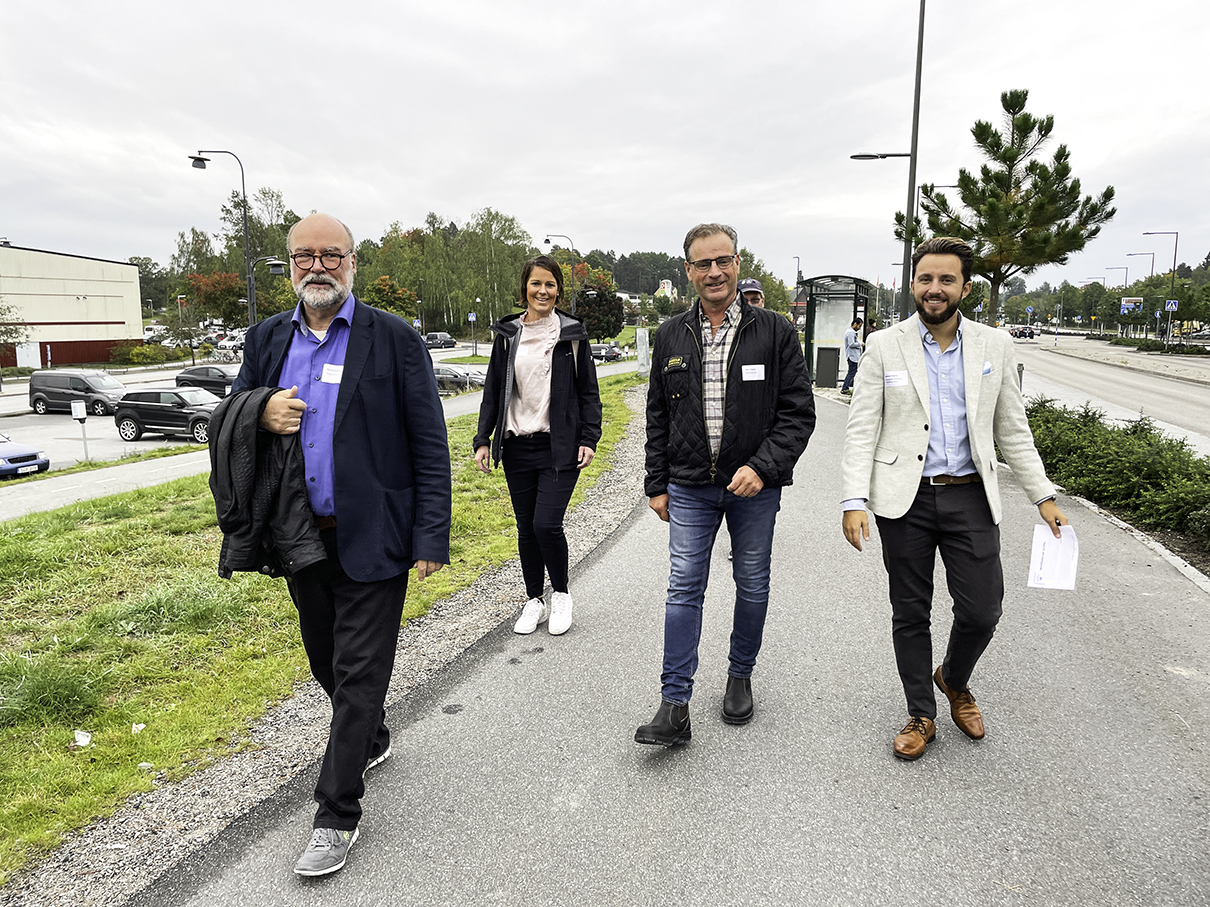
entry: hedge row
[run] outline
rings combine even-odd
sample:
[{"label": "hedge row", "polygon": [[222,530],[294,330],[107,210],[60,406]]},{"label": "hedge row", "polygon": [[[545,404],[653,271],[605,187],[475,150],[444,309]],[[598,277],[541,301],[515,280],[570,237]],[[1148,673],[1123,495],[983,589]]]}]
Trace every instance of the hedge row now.
[{"label": "hedge row", "polygon": [[1027,412],[1037,446],[1049,476],[1070,493],[1125,514],[1138,526],[1178,531],[1210,542],[1210,457],[1198,457],[1186,442],[1165,437],[1145,415],[1123,425],[1108,424],[1103,412],[1086,405],[1080,410],[1067,409],[1041,397],[1027,401]]}]

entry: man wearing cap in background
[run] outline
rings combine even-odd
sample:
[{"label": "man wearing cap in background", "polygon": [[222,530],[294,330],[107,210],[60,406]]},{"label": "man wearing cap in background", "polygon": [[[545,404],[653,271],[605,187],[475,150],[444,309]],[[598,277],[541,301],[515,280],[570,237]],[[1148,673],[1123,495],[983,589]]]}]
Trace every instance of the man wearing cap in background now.
[{"label": "man wearing cap in background", "polygon": [[749,305],[764,308],[764,299],[762,285],[760,281],[754,278],[747,278],[739,281],[738,288],[744,299]]}]

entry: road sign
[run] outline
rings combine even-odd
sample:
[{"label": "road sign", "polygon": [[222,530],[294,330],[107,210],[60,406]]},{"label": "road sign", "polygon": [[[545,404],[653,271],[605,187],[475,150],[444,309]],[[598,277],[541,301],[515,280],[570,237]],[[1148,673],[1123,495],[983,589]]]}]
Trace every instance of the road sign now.
[{"label": "road sign", "polygon": [[981,302],[980,304],[975,307],[974,311],[977,312],[982,312],[983,310],[983,306]]},{"label": "road sign", "polygon": [[476,322],[477,318],[475,312],[468,312],[468,322]]},{"label": "road sign", "polygon": [[1027,306],[1026,309],[1027,313],[1031,314],[1035,311],[1034,310],[1032,306]]},{"label": "road sign", "polygon": [[1178,300],[1167,300],[1165,304],[1165,310],[1170,312],[1174,312],[1178,311]]},{"label": "road sign", "polygon": [[1161,318],[1161,312],[1157,309],[1154,314],[1154,315],[1157,320]]},{"label": "road sign", "polygon": [[413,322],[413,326],[418,329],[421,328],[422,324],[421,320],[417,317]]}]

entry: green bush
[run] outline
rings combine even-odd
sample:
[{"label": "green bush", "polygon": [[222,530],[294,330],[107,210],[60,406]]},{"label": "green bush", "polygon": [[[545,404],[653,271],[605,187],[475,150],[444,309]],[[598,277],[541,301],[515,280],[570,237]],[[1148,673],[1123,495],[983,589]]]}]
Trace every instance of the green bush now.
[{"label": "green bush", "polygon": [[1174,344],[1164,349],[1162,352],[1177,355],[1210,355],[1210,347],[1193,344]]},{"label": "green bush", "polygon": [[110,363],[117,365],[128,365],[133,363],[132,355],[135,350],[143,348],[144,344],[140,341],[136,340],[127,340],[116,343],[111,347],[110,354]]},{"label": "green bush", "polygon": [[1166,348],[1164,342],[1156,339],[1144,339],[1139,341],[1137,347],[1140,352],[1163,352]]},{"label": "green bush", "polygon": [[145,365],[161,364],[166,361],[168,352],[161,344],[146,344],[135,348],[130,351],[129,357],[132,364]]},{"label": "green bush", "polygon": [[1143,527],[1173,529],[1210,540],[1210,458],[1197,456],[1186,442],[1165,437],[1146,416],[1120,426],[1107,424],[1103,413],[1087,405],[1077,411],[1062,407],[1045,398],[1031,398],[1026,409],[1040,455],[1051,478],[1070,492],[1112,509],[1123,511]]}]

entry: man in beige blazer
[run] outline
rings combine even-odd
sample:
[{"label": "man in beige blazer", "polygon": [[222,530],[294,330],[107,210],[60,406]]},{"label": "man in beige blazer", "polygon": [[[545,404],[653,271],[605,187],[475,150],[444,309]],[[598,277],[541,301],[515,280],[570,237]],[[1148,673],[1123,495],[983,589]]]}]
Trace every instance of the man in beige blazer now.
[{"label": "man in beige blazer", "polygon": [[[954,722],[971,739],[983,738],[985,725],[967,684],[978,660],[990,642],[1002,611],[1003,577],[999,555],[1000,503],[996,446],[1056,537],[1068,520],[1058,506],[1034,444],[1018,386],[1012,343],[1008,333],[961,318],[959,303],[970,292],[973,252],[964,241],[938,236],[919,245],[912,257],[916,316],[869,336],[854,386],[843,453],[843,535],[858,551],[869,538],[868,510],[876,516],[889,583],[894,647],[910,720],[893,741],[894,755],[916,760],[935,737],[936,706],[933,684],[948,697]],[[940,548],[955,618],[944,661],[934,672],[930,624],[935,553]]]}]

